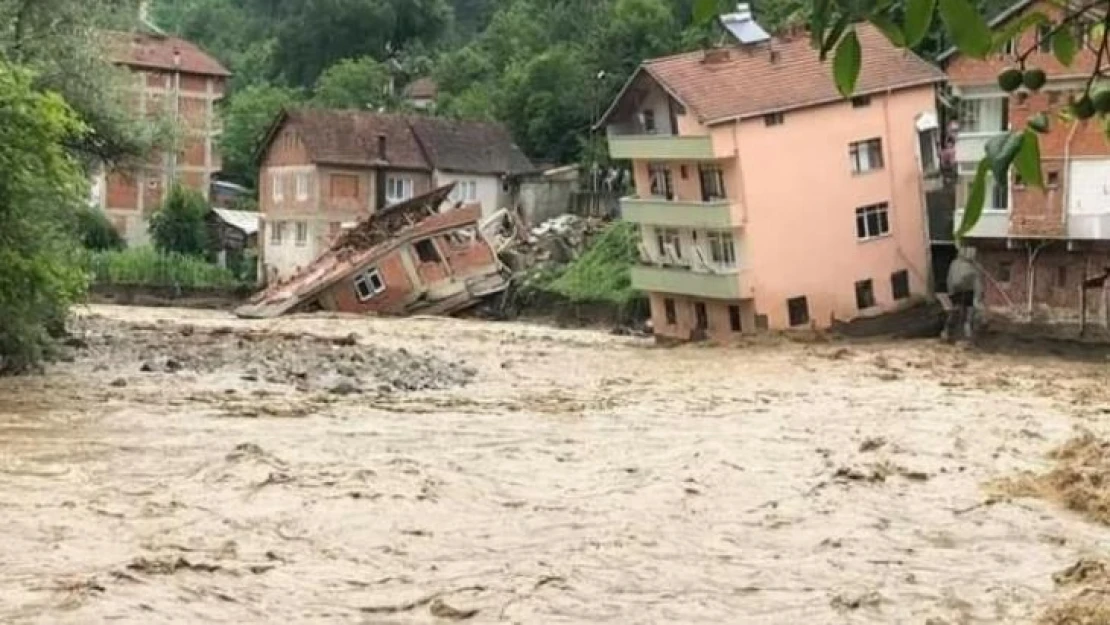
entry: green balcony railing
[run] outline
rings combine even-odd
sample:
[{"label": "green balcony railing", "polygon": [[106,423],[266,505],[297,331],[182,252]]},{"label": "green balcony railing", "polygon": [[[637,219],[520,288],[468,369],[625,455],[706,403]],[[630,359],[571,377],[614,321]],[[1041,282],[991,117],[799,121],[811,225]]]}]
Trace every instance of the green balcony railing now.
[{"label": "green balcony railing", "polygon": [[725,300],[747,299],[753,296],[752,288],[747,279],[747,271],[741,270],[725,273],[708,273],[696,272],[683,268],[640,265],[632,268],[632,283],[634,288],[647,292],[670,293]]},{"label": "green balcony railing", "polygon": [[610,156],[615,159],[689,160],[711,160],[715,158],[711,138],[707,136],[638,135],[615,135],[609,137]]},{"label": "green balcony railing", "polygon": [[693,202],[669,201],[664,198],[639,198],[629,197],[621,200],[621,216],[624,220],[643,225],[713,229],[728,229],[734,227],[730,201],[726,199],[707,202]]}]

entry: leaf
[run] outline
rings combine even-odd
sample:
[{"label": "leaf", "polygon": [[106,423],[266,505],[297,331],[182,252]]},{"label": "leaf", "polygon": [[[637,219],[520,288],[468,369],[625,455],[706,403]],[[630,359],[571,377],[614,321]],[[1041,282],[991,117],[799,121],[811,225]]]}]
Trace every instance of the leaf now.
[{"label": "leaf", "polygon": [[860,72],[861,62],[861,48],[855,30],[851,30],[845,35],[837,46],[834,61],[834,78],[839,92],[846,97],[850,96],[854,90]]},{"label": "leaf", "polygon": [[718,5],[717,0],[696,0],[693,10],[693,18],[695,23],[702,24],[708,23],[717,16]]},{"label": "leaf", "polygon": [[822,49],[823,45],[823,38],[828,25],[830,4],[831,0],[814,0],[810,20],[811,43],[814,48]]},{"label": "leaf", "polygon": [[842,15],[828,32],[822,44],[820,52],[820,60],[823,62],[827,57],[828,52],[832,50],[841,39],[842,35],[850,24],[850,20],[846,15]]},{"label": "leaf", "polygon": [[888,16],[881,14],[869,16],[868,21],[875,26],[886,36],[889,41],[897,47],[906,47],[906,37],[901,30]]},{"label": "leaf", "polygon": [[988,141],[985,147],[986,156],[990,165],[991,170],[996,179],[1005,180],[1008,176],[1009,169],[1022,145],[1023,138],[1020,133],[1010,132],[994,137]]},{"label": "leaf", "polygon": [[1027,130],[1023,133],[1020,148],[1014,160],[1014,165],[1025,184],[1040,188],[1044,186],[1038,138],[1036,133],[1032,130]]},{"label": "leaf", "polygon": [[979,164],[974,178],[971,185],[961,221],[955,233],[957,239],[963,238],[978,222],[981,216],[985,201],[986,191],[986,178],[991,168],[989,158],[984,158]]},{"label": "leaf", "polygon": [[1104,23],[1100,21],[1095,23],[1090,30],[1088,41],[1100,42],[1104,36],[1106,31],[1106,27]]},{"label": "leaf", "polygon": [[943,23],[958,49],[965,54],[974,58],[985,58],[991,51],[993,47],[993,41],[992,34],[987,24],[977,10],[966,0],[939,0],[939,9]]},{"label": "leaf", "polygon": [[1054,33],[1052,41],[1052,47],[1054,55],[1063,65],[1070,66],[1073,62],[1078,50],[1078,43],[1069,28],[1061,28]]},{"label": "leaf", "polygon": [[912,48],[917,46],[926,36],[932,21],[936,6],[936,0],[907,0],[904,29],[906,46]]},{"label": "leaf", "polygon": [[1018,19],[1012,21],[1004,28],[995,34],[992,50],[998,52],[1006,45],[1005,44],[1034,25],[1051,24],[1049,19],[1043,12],[1033,12],[1025,15]]}]

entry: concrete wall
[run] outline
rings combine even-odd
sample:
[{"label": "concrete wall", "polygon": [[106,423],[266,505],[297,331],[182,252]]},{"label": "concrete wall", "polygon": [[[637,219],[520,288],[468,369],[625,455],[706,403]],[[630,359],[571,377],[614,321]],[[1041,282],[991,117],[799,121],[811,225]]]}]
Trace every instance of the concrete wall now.
[{"label": "concrete wall", "polygon": [[[983,302],[990,309],[1005,310],[1012,314],[1029,314],[1029,291],[1033,293],[1032,313],[1036,317],[1078,318],[1080,310],[1080,287],[1084,279],[1100,276],[1110,265],[1110,248],[1101,245],[1096,248],[1069,252],[1064,242],[1051,243],[1039,251],[1034,259],[1032,276],[1028,271],[1031,256],[1030,251],[1038,246],[1031,243],[1032,247],[1021,246],[1015,249],[1008,249],[1000,245],[993,247],[978,246],[976,259],[985,272]],[[1088,315],[1101,315],[1102,292],[1096,288],[1088,291]]]},{"label": "concrete wall", "polygon": [[[752,301],[734,302],[700,299],[678,295],[651,293],[649,297],[654,333],[657,337],[679,340],[690,340],[696,327],[695,303],[700,302],[705,303],[709,323],[706,335],[709,340],[719,343],[726,343],[736,340],[744,333],[753,333],[756,329],[755,309]],[[731,325],[729,306],[739,306],[741,315],[741,332],[733,332]],[[676,317],[676,324],[668,324],[665,307],[668,299],[674,302]]]},{"label": "concrete wall", "polygon": [[[742,203],[749,219],[744,229],[748,266],[754,271],[756,311],[767,316],[771,330],[788,326],[787,298],[807,297],[810,318],[817,326],[828,326],[834,318],[845,320],[861,315],[856,305],[855,281],[873,279],[876,307],[861,313],[874,314],[894,307],[890,284],[891,273],[908,270],[912,294],[925,293],[928,272],[922,183],[917,158],[917,135],[914,123],[917,114],[935,111],[933,88],[925,87],[872,97],[870,107],[854,108],[846,102],[786,113],[784,124],[768,127],[759,118],[713,128],[714,149],[736,149],[737,167],[730,180],[743,191]],[[855,209],[880,202],[889,203],[890,235],[865,241],[857,241]],[[855,176],[850,169],[849,143],[879,137],[883,142],[884,168]]]}]

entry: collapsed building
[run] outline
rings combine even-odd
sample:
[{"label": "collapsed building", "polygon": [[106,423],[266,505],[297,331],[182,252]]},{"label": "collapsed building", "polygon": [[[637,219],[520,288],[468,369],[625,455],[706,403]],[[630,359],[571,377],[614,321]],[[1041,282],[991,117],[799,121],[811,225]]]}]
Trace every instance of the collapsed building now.
[{"label": "collapsed building", "polygon": [[445,315],[468,309],[487,297],[504,291],[510,283],[510,273],[497,255],[513,237],[513,222],[508,211],[500,211],[483,220],[480,204],[457,204],[445,211],[440,210],[455,188],[453,183],[373,213],[337,237],[326,252],[296,274],[272,284],[235,312],[244,318],[270,318],[289,313],[319,310],[396,315],[426,314]]}]

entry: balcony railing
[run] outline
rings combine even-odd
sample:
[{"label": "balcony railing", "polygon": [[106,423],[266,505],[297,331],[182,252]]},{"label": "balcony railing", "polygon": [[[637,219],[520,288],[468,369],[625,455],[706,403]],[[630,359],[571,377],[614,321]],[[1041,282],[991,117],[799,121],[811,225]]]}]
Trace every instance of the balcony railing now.
[{"label": "balcony railing", "polygon": [[746,270],[734,269],[717,273],[706,273],[694,271],[687,267],[638,265],[632,268],[632,283],[634,288],[646,292],[669,293],[724,300],[734,300],[752,298],[754,293]]},{"label": "balcony railing", "polygon": [[649,198],[628,197],[621,200],[621,216],[625,221],[646,225],[711,229],[726,229],[734,227],[730,200],[722,199],[705,202],[671,201],[664,198]]},{"label": "balcony railing", "polygon": [[[977,223],[966,236],[972,238],[1004,238],[1010,235],[1010,213],[1006,211],[990,210],[983,210]],[[958,210],[955,214],[955,229],[962,223],[964,210]]]},{"label": "balcony railing", "polygon": [[613,135],[608,136],[610,156],[615,159],[693,160],[711,160],[716,158],[710,136],[641,135]]},{"label": "balcony railing", "polygon": [[960,133],[957,138],[956,145],[956,160],[961,163],[965,163],[976,162],[982,159],[985,154],[985,149],[986,143],[995,137],[1004,134],[1005,131],[1000,130],[992,132],[972,132]]}]

